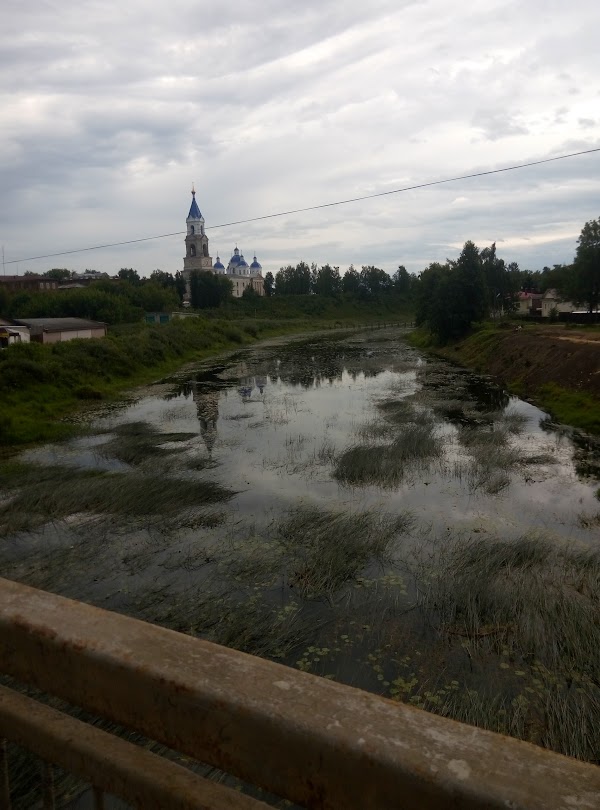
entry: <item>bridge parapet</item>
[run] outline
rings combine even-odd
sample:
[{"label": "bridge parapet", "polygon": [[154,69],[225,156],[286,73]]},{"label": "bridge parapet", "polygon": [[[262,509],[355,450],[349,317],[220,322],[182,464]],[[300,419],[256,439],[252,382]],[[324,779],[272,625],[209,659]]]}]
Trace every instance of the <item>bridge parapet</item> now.
[{"label": "bridge parapet", "polygon": [[[137,620],[5,580],[0,580],[0,666],[4,674],[141,734],[191,758],[214,767],[303,807],[346,810],[510,809],[517,810],[593,810],[600,807],[600,769],[520,741],[475,728],[347,686]],[[102,807],[102,791],[110,792],[139,808],[257,810],[268,805],[202,777],[184,767],[5,687],[0,691],[0,735],[89,781],[96,788],[97,806]],[[8,808],[8,784],[5,772],[0,797]]]}]

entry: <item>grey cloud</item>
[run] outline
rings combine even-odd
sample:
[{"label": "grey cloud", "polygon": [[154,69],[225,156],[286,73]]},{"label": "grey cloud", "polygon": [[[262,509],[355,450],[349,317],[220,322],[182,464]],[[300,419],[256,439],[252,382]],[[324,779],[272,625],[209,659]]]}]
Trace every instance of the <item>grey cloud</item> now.
[{"label": "grey cloud", "polygon": [[[591,0],[584,0],[578,17],[558,4],[550,16],[541,0],[520,4],[485,0],[474,8],[449,10],[443,0],[397,3],[391,0],[294,3],[264,0],[260,4],[230,0],[204,7],[187,0],[151,7],[144,3],[38,3],[34,12],[17,0],[6,0],[0,43],[0,95],[6,109],[0,139],[0,237],[11,258],[183,229],[191,180],[196,181],[211,240],[224,256],[237,240],[248,254],[256,248],[264,265],[304,259],[343,265],[375,263],[392,272],[400,261],[415,270],[448,254],[449,246],[487,234],[526,237],[508,258],[546,263],[571,259],[575,243],[568,240],[533,243],[597,216],[597,157],[584,158],[368,202],[210,231],[210,225],[495,167],[593,146],[599,58],[592,33],[597,13]],[[178,270],[184,250],[180,238],[174,238],[65,259],[72,266],[113,270],[127,263],[146,273],[158,266]],[[41,208],[43,215],[31,228],[30,212]],[[451,204],[457,195],[469,198],[458,207]],[[34,265],[45,270],[60,259]],[[569,94],[570,86],[581,90],[575,100]]]}]

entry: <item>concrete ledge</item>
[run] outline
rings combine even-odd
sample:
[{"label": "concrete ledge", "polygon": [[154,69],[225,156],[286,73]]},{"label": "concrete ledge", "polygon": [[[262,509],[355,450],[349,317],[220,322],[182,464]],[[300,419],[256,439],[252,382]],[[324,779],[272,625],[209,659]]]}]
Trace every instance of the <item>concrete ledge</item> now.
[{"label": "concrete ledge", "polygon": [[155,626],[5,580],[0,580],[0,666],[3,672],[140,732],[173,748],[309,808],[423,810],[493,808],[505,810],[594,810],[600,806],[600,769],[494,733],[483,731],[358,690]]},{"label": "concrete ledge", "polygon": [[55,764],[89,782],[98,788],[122,798],[134,807],[148,810],[268,810],[268,805],[204,778],[165,758],[53,709],[17,692],[0,686],[0,728],[5,736],[48,762]]}]

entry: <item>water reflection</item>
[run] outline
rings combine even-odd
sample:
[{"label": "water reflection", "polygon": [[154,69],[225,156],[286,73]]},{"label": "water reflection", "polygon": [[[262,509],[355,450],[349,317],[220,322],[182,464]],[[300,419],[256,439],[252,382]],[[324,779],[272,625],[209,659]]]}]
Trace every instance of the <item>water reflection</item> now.
[{"label": "water reflection", "polygon": [[214,390],[207,389],[198,382],[194,381],[190,384],[192,397],[196,405],[197,415],[200,425],[200,433],[209,454],[212,452],[217,436],[217,424],[219,413],[219,392]]}]

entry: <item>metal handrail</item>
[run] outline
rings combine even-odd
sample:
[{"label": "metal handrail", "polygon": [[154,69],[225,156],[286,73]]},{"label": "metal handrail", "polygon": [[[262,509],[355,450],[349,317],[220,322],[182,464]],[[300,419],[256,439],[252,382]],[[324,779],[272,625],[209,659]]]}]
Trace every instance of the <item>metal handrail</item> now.
[{"label": "metal handrail", "polygon": [[[517,740],[472,727],[350,687],[146,623],[5,580],[0,580],[0,669],[16,679],[143,734],[171,748],[307,808],[426,810],[430,808],[553,810],[591,809],[600,807],[600,769]],[[69,770],[77,753],[80,731],[73,731],[73,747],[60,763]],[[11,737],[15,733],[3,709],[0,713],[0,735]],[[101,762],[89,781],[105,789]],[[133,767],[143,785],[151,769]],[[137,804],[141,807],[185,807],[174,802],[167,805]],[[180,796],[176,778],[172,784],[173,796]],[[191,806],[218,808],[218,804],[198,804]],[[52,761],[49,748],[40,753]]]}]

